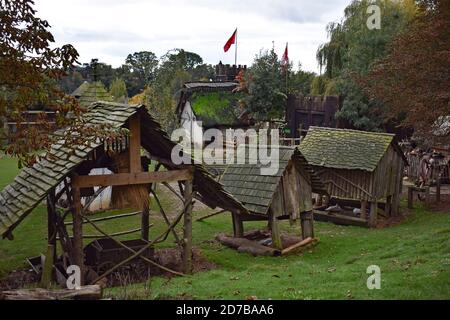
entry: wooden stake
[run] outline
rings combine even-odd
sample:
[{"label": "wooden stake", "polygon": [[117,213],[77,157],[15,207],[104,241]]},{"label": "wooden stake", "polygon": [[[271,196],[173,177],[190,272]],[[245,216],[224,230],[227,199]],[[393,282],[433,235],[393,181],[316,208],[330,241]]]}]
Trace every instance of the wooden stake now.
[{"label": "wooden stake", "polygon": [[185,181],[185,187],[184,191],[185,201],[190,203],[186,203],[187,207],[184,216],[183,239],[183,269],[185,274],[192,274],[192,207],[191,200],[192,200],[190,196],[193,190],[193,186],[192,181],[188,180],[189,181]]},{"label": "wooden stake", "polygon": [[135,114],[130,120],[130,125],[129,123],[131,137],[130,138],[129,154],[130,158],[130,173],[141,172],[141,157],[140,153],[141,141],[140,122],[140,118],[139,114]]},{"label": "wooden stake", "polygon": [[45,257],[45,262],[43,268],[41,280],[41,286],[44,288],[49,288],[51,283],[52,275],[54,260],[54,256],[55,246],[51,244],[49,244],[47,249],[47,253]]}]

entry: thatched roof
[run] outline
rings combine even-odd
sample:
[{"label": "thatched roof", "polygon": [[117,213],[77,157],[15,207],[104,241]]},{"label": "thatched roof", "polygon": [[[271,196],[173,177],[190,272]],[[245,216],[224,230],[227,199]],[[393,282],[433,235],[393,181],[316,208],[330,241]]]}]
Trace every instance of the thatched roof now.
[{"label": "thatched roof", "polygon": [[[0,193],[0,235],[5,237],[46,197],[48,193],[79,167],[97,148],[103,148],[103,143],[97,141],[67,148],[63,143],[53,145],[48,155],[42,160],[36,163],[31,167],[23,169],[13,182],[4,188]],[[99,102],[91,105],[85,117],[90,125],[105,124],[118,128],[127,126],[129,117],[139,112],[141,118],[141,143],[143,148],[152,155],[170,163],[172,149],[176,144],[170,140],[167,134],[149,113],[144,105],[131,105],[103,102]],[[219,207],[229,210],[237,209],[245,211],[242,205],[232,196],[200,165],[195,165],[194,182],[194,188],[199,194],[203,202],[212,207]],[[172,169],[179,168],[173,164]],[[87,142],[90,137],[86,137]]]}]

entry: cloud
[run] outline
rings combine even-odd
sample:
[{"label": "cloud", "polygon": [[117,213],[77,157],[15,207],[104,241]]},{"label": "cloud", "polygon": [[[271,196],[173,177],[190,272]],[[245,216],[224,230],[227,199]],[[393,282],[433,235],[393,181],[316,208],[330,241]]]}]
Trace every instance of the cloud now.
[{"label": "cloud", "polygon": [[298,0],[294,1],[284,0],[229,0],[225,1],[193,0],[189,1],[177,0],[58,0],[36,0],[38,16],[50,22],[57,46],[67,43],[73,44],[80,54],[80,60],[84,62],[96,57],[102,61],[117,66],[123,63],[128,53],[145,50],[154,51],[159,57],[172,48],[181,48],[198,53],[209,63],[216,64],[220,60],[226,63],[234,63],[234,51],[223,52],[223,45],[236,27],[238,27],[238,64],[250,64],[261,48],[271,48],[273,43],[279,55],[284,49],[285,43],[289,41],[290,57],[296,66],[299,60],[306,70],[318,71],[315,55],[318,46],[326,40],[326,24],[330,21],[340,19],[349,0]]}]

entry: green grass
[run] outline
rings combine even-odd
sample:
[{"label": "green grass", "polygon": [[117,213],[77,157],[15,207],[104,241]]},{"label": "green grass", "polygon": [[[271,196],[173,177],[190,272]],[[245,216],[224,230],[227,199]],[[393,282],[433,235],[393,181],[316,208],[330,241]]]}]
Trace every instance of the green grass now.
[{"label": "green grass", "polygon": [[[194,244],[201,249],[205,257],[216,264],[216,269],[186,277],[167,278],[157,277],[146,283],[107,289],[106,296],[117,298],[161,299],[165,298],[224,299],[244,299],[251,296],[265,299],[450,299],[450,213],[430,212],[420,205],[404,223],[389,228],[372,230],[355,227],[347,227],[315,222],[315,233],[320,240],[319,244],[307,252],[285,257],[253,257],[222,246],[213,240],[218,232],[231,232],[231,217],[226,213],[201,222],[193,222]],[[45,252],[46,218],[44,207],[40,206],[15,230],[15,241],[0,240],[0,274],[25,266],[24,258]],[[368,290],[366,286],[367,277],[366,270],[369,265],[378,265],[381,269],[382,286],[380,290]],[[136,227],[139,223],[139,216],[106,222],[102,224],[108,231],[118,231]],[[17,171],[11,159],[1,159],[0,164],[0,187],[11,180]],[[164,229],[163,220],[154,214],[152,221],[155,225],[150,234],[156,235]],[[284,230],[294,233],[300,233],[298,226],[291,227],[287,221],[283,226]],[[264,223],[245,223],[246,230],[264,226]],[[161,201],[169,207],[173,204],[173,200],[163,196]],[[96,232],[87,226],[85,233],[91,234]],[[173,238],[169,238],[164,246],[171,246]],[[207,210],[193,213],[197,216],[205,214]],[[110,214],[103,213],[98,216]]]}]

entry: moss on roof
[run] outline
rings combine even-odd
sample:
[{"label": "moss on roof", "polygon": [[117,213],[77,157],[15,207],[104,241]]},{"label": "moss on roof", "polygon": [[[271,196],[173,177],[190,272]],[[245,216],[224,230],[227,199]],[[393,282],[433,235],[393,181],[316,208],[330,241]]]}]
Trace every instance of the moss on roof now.
[{"label": "moss on roof", "polygon": [[241,112],[238,106],[238,101],[242,96],[242,94],[226,91],[216,92],[195,92],[190,99],[192,109],[198,120],[202,121],[204,126],[211,127],[209,126],[224,125],[232,126],[239,124],[239,116]]},{"label": "moss on roof", "polygon": [[341,129],[317,127],[310,127],[306,136],[300,144],[300,149],[310,165],[341,169],[358,169],[371,172],[375,169],[391,143],[393,143],[394,136],[393,134],[369,132],[345,129]]}]

